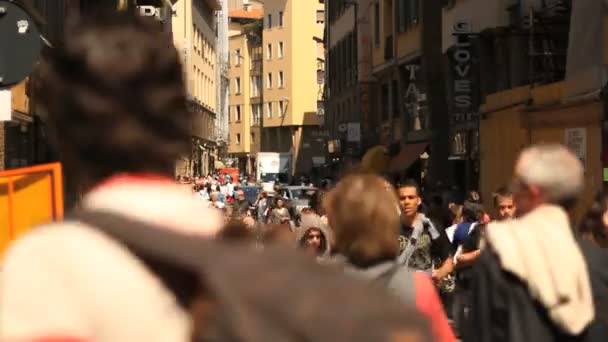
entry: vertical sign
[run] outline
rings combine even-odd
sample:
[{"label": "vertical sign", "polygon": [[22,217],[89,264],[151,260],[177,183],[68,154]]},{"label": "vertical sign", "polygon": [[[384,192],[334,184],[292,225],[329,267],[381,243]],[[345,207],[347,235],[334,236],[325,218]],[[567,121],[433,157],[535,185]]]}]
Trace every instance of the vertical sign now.
[{"label": "vertical sign", "polygon": [[471,43],[469,38],[472,33],[470,22],[462,20],[456,22],[453,27],[453,33],[456,37],[457,42],[451,56],[453,73],[453,102],[452,121],[455,123],[463,123],[472,120],[474,115],[472,83],[472,58]]},{"label": "vertical sign", "polygon": [[586,128],[570,128],[565,130],[565,144],[580,160],[584,168],[586,168],[586,154],[587,150],[586,133]]},{"label": "vertical sign", "polygon": [[401,100],[405,110],[404,111],[407,115],[406,119],[408,123],[408,128],[411,132],[428,128],[428,122],[425,110],[424,102],[426,101],[426,95],[421,91],[419,86],[420,78],[420,71],[421,67],[417,62],[412,64],[408,64],[400,68],[401,77],[402,91],[403,96]]}]

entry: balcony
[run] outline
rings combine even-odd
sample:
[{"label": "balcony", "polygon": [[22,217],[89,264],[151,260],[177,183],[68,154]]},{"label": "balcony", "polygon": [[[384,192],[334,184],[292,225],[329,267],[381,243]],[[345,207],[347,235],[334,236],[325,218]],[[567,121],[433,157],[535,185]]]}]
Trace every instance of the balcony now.
[{"label": "balcony", "polygon": [[255,59],[257,60],[252,60],[250,64],[250,71],[252,75],[260,75],[262,74],[263,66],[263,60],[261,59]]},{"label": "balcony", "polygon": [[384,55],[384,60],[386,61],[390,60],[394,58],[394,40],[392,35],[390,35],[385,38]]}]

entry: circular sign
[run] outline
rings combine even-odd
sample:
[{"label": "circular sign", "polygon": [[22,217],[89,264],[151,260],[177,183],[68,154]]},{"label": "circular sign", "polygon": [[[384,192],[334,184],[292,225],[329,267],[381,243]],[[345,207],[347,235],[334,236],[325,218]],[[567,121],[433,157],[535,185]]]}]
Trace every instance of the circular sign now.
[{"label": "circular sign", "polygon": [[32,72],[35,65],[39,58],[41,47],[41,40],[39,31],[30,15],[23,9],[12,2],[0,0],[0,88],[11,87],[25,79]]}]

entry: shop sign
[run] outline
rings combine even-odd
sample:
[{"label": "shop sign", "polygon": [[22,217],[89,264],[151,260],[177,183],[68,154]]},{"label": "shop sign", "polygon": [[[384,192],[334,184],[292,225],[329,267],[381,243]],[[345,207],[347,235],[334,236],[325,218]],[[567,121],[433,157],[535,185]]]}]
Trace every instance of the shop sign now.
[{"label": "shop sign", "polygon": [[453,92],[453,99],[452,122],[459,123],[470,121],[474,119],[475,113],[473,97],[472,76],[473,76],[472,67],[472,45],[469,38],[472,34],[471,23],[465,20],[460,20],[455,23],[453,27],[453,35],[457,37],[457,42],[451,56],[451,62],[453,74],[453,82],[452,86]]},{"label": "shop sign", "polygon": [[405,66],[407,78],[407,85],[406,90],[404,94],[404,98],[407,102],[407,100],[417,100],[419,92],[417,87],[416,80],[417,73],[420,68],[420,66],[416,64],[410,64]]},{"label": "shop sign", "polygon": [[467,131],[459,131],[452,134],[450,143],[451,151],[450,150],[451,158],[449,159],[461,159],[465,157],[467,153]]},{"label": "shop sign", "polygon": [[358,122],[352,122],[347,124],[347,141],[350,142],[360,142],[361,138],[360,129],[360,123]]},{"label": "shop sign", "polygon": [[136,7],[140,16],[147,17],[154,17],[160,21],[171,21],[171,17],[176,16],[176,5],[171,5],[171,7],[159,7],[151,5],[140,5]]},{"label": "shop sign", "polygon": [[143,5],[141,6],[137,6],[140,16],[147,17],[154,17],[158,20],[162,20],[162,12],[161,8],[153,6],[147,5]]},{"label": "shop sign", "polygon": [[565,130],[565,145],[578,157],[582,164],[585,169],[587,156],[586,155],[587,149],[586,128],[569,128]]},{"label": "shop sign", "polygon": [[419,84],[419,75],[421,67],[418,63],[405,65],[401,71],[401,76],[403,87],[402,103],[404,107],[406,115],[409,121],[409,127],[413,130],[420,130],[426,127],[426,116],[424,112],[426,98],[426,94],[420,91]]}]

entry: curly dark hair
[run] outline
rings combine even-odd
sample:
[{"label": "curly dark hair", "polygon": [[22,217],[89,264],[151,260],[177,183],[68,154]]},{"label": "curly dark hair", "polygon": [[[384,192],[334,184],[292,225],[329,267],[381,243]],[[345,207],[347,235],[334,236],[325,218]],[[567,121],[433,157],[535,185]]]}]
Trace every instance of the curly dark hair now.
[{"label": "curly dark hair", "polygon": [[172,175],[178,155],[188,151],[191,122],[187,108],[182,69],[178,53],[167,36],[161,32],[158,22],[126,13],[108,12],[99,12],[92,16],[69,18],[66,24],[65,37],[57,47],[45,51],[39,70],[40,74],[39,91],[42,106],[48,111],[48,121],[52,140],[58,146],[62,162],[82,182],[94,183],[117,173],[151,172]]},{"label": "curly dark hair", "polygon": [[608,248],[608,237],[606,233],[606,228],[603,219],[604,214],[608,209],[608,193],[601,193],[597,194],[593,203],[581,221],[579,228],[579,233],[583,238],[591,241],[601,247]]}]

